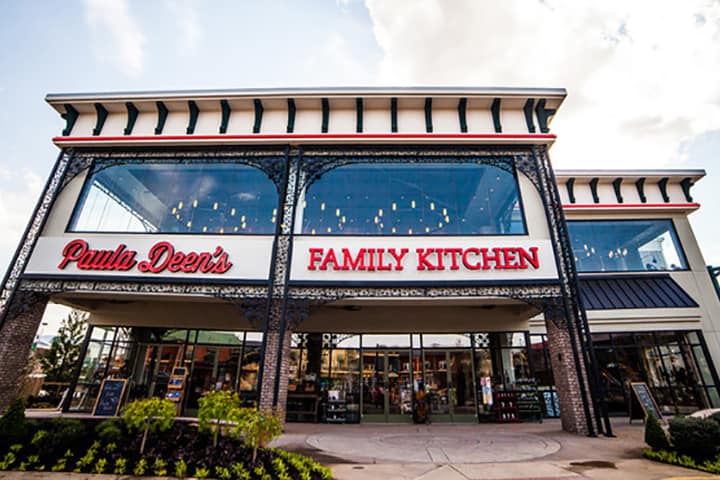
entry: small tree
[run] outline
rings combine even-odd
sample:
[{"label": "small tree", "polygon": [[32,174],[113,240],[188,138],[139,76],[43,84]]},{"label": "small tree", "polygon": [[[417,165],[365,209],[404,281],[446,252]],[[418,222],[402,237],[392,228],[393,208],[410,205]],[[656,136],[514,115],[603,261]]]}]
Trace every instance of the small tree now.
[{"label": "small tree", "polygon": [[131,402],[126,408],[124,412],[124,420],[129,430],[134,431],[142,431],[143,433],[140,449],[140,454],[143,455],[148,434],[168,430],[172,425],[174,421],[176,413],[176,408],[174,403],[168,400],[153,397],[148,399],[142,399]]},{"label": "small tree", "polygon": [[71,380],[74,367],[79,360],[82,342],[86,327],[87,313],[81,312],[73,309],[62,323],[57,335],[53,340],[50,348],[46,354],[40,357],[40,363],[48,381],[62,382],[66,382]]},{"label": "small tree", "polygon": [[665,432],[660,424],[659,420],[654,416],[652,412],[649,412],[646,419],[645,426],[645,433],[644,438],[646,443],[655,451],[665,450],[667,451],[671,449]]},{"label": "small tree", "polygon": [[246,445],[252,448],[252,462],[255,463],[258,449],[267,447],[268,444],[282,433],[282,423],[278,414],[270,410],[241,409],[236,411],[238,427],[234,432],[236,435],[241,434]]},{"label": "small tree", "polygon": [[240,409],[240,401],[237,393],[219,390],[206,392],[199,400],[199,404],[198,417],[200,429],[204,431],[210,431],[213,436],[213,446],[217,446],[218,440],[222,427],[223,423],[227,424],[233,416],[233,412]]}]

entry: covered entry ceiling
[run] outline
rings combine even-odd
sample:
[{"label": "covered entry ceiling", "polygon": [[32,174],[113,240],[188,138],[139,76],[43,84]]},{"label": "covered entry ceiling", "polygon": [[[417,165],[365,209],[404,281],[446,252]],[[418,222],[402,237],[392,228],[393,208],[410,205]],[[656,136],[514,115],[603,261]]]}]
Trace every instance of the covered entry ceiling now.
[{"label": "covered entry ceiling", "polygon": [[309,317],[301,323],[297,330],[311,332],[409,332],[510,331],[528,330],[528,319],[540,313],[537,308],[518,300],[499,298],[470,299],[466,298],[386,299],[355,298],[342,300],[322,306],[312,308]]}]

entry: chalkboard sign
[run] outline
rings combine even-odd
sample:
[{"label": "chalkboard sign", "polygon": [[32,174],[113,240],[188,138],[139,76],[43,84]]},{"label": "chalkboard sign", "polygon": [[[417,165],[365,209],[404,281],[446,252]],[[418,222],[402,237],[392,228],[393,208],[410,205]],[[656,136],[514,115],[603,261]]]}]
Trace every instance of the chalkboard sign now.
[{"label": "chalkboard sign", "polygon": [[646,416],[651,413],[655,418],[664,423],[664,418],[647,384],[643,382],[631,382],[631,388]]},{"label": "chalkboard sign", "polygon": [[93,416],[113,416],[117,415],[127,383],[126,379],[109,379],[103,379],[98,396],[96,400],[93,412]]}]

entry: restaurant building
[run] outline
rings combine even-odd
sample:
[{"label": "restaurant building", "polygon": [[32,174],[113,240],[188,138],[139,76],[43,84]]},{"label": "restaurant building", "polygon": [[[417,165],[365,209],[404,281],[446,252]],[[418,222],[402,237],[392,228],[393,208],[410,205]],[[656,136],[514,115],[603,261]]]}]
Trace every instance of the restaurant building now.
[{"label": "restaurant building", "polygon": [[103,379],[127,379],[124,401],[155,394],[175,399],[181,414],[194,415],[199,396],[211,389],[235,390],[246,403],[285,411],[288,421],[365,422],[410,422],[421,401],[433,422],[506,422],[559,416],[565,430],[591,435],[610,432],[607,416],[630,413],[630,382],[645,381],[665,414],[720,406],[715,362],[720,358],[720,304],[687,217],[700,206],[692,197],[692,186],[705,175],[702,170],[553,171],[548,153],[555,139],[548,126],[567,93],[562,89],[393,89],[341,89],[286,89],[48,95],[47,100],[65,121],[60,135],[52,139],[61,151],[2,286],[0,329],[0,409],[12,400],[26,355],[49,300],[88,311],[90,325],[73,381],[62,405],[65,411],[92,412]]}]

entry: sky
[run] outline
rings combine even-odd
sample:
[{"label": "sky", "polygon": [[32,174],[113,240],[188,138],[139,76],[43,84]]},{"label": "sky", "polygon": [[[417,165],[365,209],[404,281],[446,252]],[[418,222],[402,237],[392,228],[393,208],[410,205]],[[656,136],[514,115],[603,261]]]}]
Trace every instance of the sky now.
[{"label": "sky", "polygon": [[517,0],[265,0],[194,1],[188,0],[82,0],[17,2],[0,0],[0,149],[0,270],[6,270],[59,150],[49,140],[62,130],[64,122],[43,100],[47,93],[300,86],[468,86],[565,87],[569,95],[550,126],[558,138],[550,153],[553,164],[558,169],[639,168],[701,168],[709,174],[693,189],[693,197],[704,206],[690,217],[707,263],[720,266],[720,223],[713,217],[720,198],[720,169],[715,158],[720,150],[720,5],[719,1]]}]

